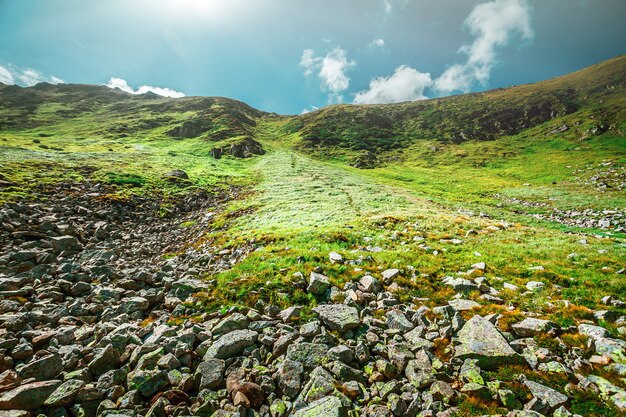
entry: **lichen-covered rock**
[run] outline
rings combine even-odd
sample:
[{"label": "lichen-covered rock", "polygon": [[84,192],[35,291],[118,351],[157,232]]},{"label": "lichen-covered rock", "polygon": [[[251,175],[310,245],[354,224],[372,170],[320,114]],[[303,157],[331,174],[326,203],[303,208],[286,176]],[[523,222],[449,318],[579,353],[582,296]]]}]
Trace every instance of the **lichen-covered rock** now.
[{"label": "lichen-covered rock", "polygon": [[9,391],[5,392],[0,395],[0,410],[21,410],[34,411],[43,405],[46,400],[57,388],[61,384],[61,380],[51,380],[49,381],[34,382],[27,384],[23,384]]},{"label": "lichen-covered rock", "polygon": [[559,327],[556,323],[551,322],[547,320],[538,319],[534,318],[525,318],[522,322],[516,323],[511,326],[513,330],[518,336],[523,337],[531,337],[537,334],[542,333],[548,333],[551,329],[555,329]]},{"label": "lichen-covered rock", "polygon": [[320,316],[321,320],[329,327],[333,330],[341,332],[356,328],[360,325],[360,321],[358,311],[356,308],[341,304],[326,304],[315,307],[313,311]]},{"label": "lichen-covered rock", "polygon": [[327,396],[311,403],[306,407],[296,411],[293,415],[293,417],[347,417],[347,413],[340,400],[333,396]]},{"label": "lichen-covered rock", "polygon": [[208,348],[204,358],[207,360],[212,358],[221,359],[229,359],[242,353],[244,349],[255,344],[258,337],[258,333],[251,330],[236,330],[223,335]]},{"label": "lichen-covered rock", "polygon": [[475,315],[469,320],[457,334],[457,338],[459,345],[455,347],[455,357],[462,359],[472,358],[478,360],[478,367],[485,369],[492,369],[503,363],[520,363],[520,356],[515,352],[493,324],[479,315]]},{"label": "lichen-covered rock", "polygon": [[71,404],[75,398],[81,388],[83,388],[86,384],[85,382],[80,380],[73,379],[65,382],[61,385],[46,399],[45,404],[47,406],[54,407],[65,406]]},{"label": "lichen-covered rock", "polygon": [[305,342],[293,344],[288,347],[286,355],[287,360],[295,361],[301,363],[304,367],[306,369],[310,370],[329,362],[329,358],[328,353],[329,349],[327,345]]},{"label": "lichen-covered rock", "polygon": [[314,272],[310,274],[309,284],[307,288],[307,292],[314,294],[319,296],[325,294],[330,287],[330,282],[328,278],[324,275]]}]

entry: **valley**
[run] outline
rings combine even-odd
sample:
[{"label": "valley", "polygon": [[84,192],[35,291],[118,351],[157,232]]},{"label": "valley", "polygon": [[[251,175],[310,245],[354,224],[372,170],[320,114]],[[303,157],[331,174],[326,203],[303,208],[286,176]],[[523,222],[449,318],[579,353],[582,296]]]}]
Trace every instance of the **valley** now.
[{"label": "valley", "polygon": [[204,97],[168,99],[151,94],[132,95],[100,86],[38,84],[29,88],[0,86],[0,416],[327,416],[618,416],[626,412],[626,62],[623,56],[566,76],[531,85],[411,103],[359,106],[337,105],[296,117],[266,113],[232,99]]}]

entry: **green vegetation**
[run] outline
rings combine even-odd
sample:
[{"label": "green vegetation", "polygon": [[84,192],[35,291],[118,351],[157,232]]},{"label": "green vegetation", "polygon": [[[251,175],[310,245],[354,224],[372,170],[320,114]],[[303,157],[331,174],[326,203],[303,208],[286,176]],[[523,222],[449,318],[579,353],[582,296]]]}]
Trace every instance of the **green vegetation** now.
[{"label": "green vegetation", "polygon": [[[283,307],[294,303],[306,305],[304,317],[317,300],[305,292],[307,273],[320,266],[336,286],[388,268],[400,268],[401,298],[423,297],[432,306],[446,301],[455,293],[441,282],[444,276],[467,270],[476,262],[487,262],[486,278],[499,290],[506,282],[522,288],[530,280],[558,285],[530,295],[503,290],[513,309],[500,311],[510,318],[529,308],[566,326],[589,318],[589,308],[598,308],[603,294],[626,298],[623,275],[618,274],[626,257],[625,233],[612,226],[576,224],[576,212],[590,209],[594,220],[606,210],[621,212],[625,210],[626,157],[624,89],[626,58],[620,57],[582,71],[538,84],[420,102],[375,106],[332,106],[303,116],[287,117],[264,113],[239,102],[222,98],[165,99],[151,94],[135,96],[103,87],[41,84],[30,89],[0,85],[0,202],[31,199],[41,187],[53,187],[57,181],[92,181],[116,185],[119,194],[182,195],[198,187],[212,189],[234,185],[246,186],[248,192],[213,217],[204,237],[226,249],[252,244],[256,247],[243,261],[217,276],[217,285],[196,308],[200,312],[253,303],[260,298]],[[227,153],[217,160],[211,151],[258,140],[266,154],[239,159]],[[166,177],[172,170],[185,170],[190,180],[179,181]],[[349,263],[330,264],[328,252],[339,252]],[[493,312],[493,305],[481,313]],[[195,226],[184,222],[180,228]]]}]

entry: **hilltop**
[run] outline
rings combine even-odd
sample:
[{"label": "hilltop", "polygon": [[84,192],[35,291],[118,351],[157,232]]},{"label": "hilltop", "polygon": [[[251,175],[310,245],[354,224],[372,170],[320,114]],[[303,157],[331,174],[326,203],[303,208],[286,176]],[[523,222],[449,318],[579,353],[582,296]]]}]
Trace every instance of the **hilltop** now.
[{"label": "hilltop", "polygon": [[534,84],[423,101],[382,105],[333,105],[305,115],[280,115],[257,110],[240,101],[219,97],[164,98],[151,93],[134,95],[102,86],[42,83],[30,88],[0,85],[0,390],[0,410],[25,410],[11,415],[106,416],[408,416],[615,416],[626,411],[626,277],[626,55],[564,76]]}]

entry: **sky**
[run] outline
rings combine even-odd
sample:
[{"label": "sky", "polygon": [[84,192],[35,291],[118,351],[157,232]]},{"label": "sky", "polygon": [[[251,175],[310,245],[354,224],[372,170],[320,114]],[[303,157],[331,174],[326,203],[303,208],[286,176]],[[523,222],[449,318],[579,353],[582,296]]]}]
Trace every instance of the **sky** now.
[{"label": "sky", "polygon": [[572,72],[593,64],[626,53],[626,0],[219,0],[0,0],[0,79],[2,83],[30,86],[40,82],[108,85],[135,94],[151,91],[166,96],[224,96],[240,100],[262,110],[284,114],[298,114],[336,103],[366,104],[411,101],[535,82]]}]

